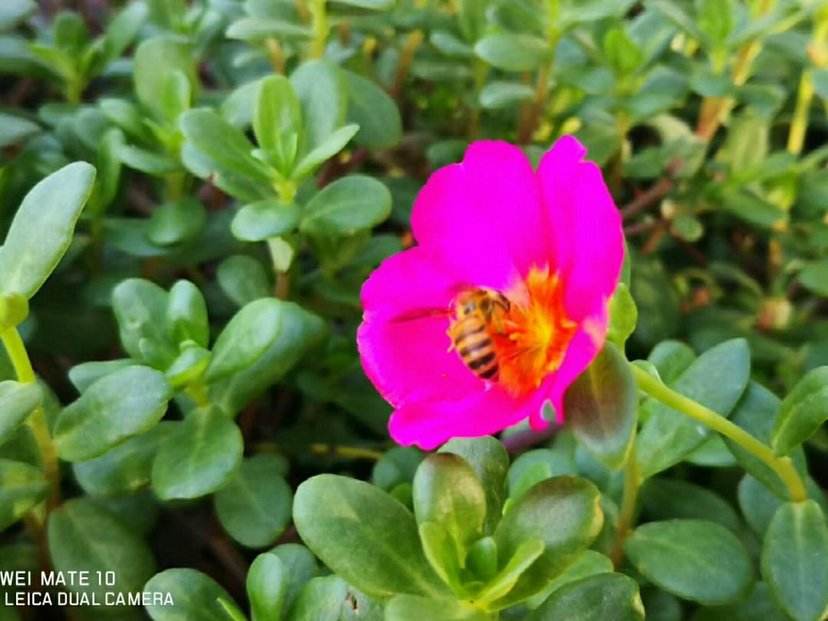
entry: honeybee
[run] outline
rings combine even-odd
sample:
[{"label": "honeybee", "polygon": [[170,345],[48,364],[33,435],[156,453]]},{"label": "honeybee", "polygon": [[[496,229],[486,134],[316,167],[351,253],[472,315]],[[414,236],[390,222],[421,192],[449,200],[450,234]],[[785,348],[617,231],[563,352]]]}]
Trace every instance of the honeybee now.
[{"label": "honeybee", "polygon": [[505,335],[508,322],[508,313],[511,307],[509,299],[499,292],[486,288],[468,288],[461,291],[455,298],[450,308],[436,309],[420,309],[405,313],[394,319],[399,322],[416,320],[431,317],[445,317],[451,319],[447,334],[451,342],[449,351],[456,350],[464,365],[474,374],[485,381],[496,381],[499,369],[498,358],[493,337]]},{"label": "honeybee", "polygon": [[510,302],[503,294],[489,289],[477,288],[461,292],[455,300],[454,309],[455,320],[450,324],[448,332],[452,345],[465,365],[478,377],[487,381],[495,381],[498,374],[498,358],[492,336],[503,334],[507,315],[510,308]]}]

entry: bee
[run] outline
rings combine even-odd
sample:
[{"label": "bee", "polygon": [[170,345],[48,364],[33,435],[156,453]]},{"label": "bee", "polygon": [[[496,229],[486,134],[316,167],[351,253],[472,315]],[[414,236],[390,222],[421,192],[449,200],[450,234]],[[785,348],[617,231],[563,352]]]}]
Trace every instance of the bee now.
[{"label": "bee", "polygon": [[476,288],[463,291],[455,298],[454,311],[454,318],[447,332],[452,344],[452,349],[456,350],[464,364],[478,377],[487,381],[496,381],[498,373],[498,357],[492,336],[504,334],[507,315],[511,305],[508,299],[503,294],[489,289]]}]

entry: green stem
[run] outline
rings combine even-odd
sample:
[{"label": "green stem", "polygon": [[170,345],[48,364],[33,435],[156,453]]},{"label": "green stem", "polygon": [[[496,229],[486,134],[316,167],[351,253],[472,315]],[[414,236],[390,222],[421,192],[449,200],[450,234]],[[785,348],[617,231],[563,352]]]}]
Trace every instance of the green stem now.
[{"label": "green stem", "polygon": [[312,29],[313,35],[309,52],[310,58],[319,58],[323,56],[325,50],[329,28],[326,9],[326,0],[311,0],[308,9],[310,13],[312,21]]},{"label": "green stem", "polygon": [[375,450],[365,448],[339,445],[333,445],[322,443],[313,443],[310,447],[311,452],[316,455],[328,455],[348,459],[361,459],[377,461],[383,457],[383,453]]},{"label": "green stem", "polygon": [[[53,508],[59,501],[59,471],[57,453],[49,431],[43,406],[38,406],[28,418],[27,423],[31,429],[39,450],[45,476],[50,485],[51,493],[48,506]],[[18,381],[22,383],[33,383],[37,380],[24,344],[16,327],[8,327],[0,335],[4,346],[15,371]]]},{"label": "green stem", "polygon": [[641,368],[634,365],[630,365],[640,390],[666,405],[718,432],[731,440],[760,460],[773,470],[786,486],[792,501],[799,502],[807,499],[807,492],[803,481],[790,458],[777,456],[769,447],[741,428],[719,414],[670,388]]},{"label": "green stem", "polygon": [[614,545],[610,555],[614,566],[618,569],[623,559],[623,545],[634,525],[637,502],[642,479],[637,460],[635,444],[635,438],[626,461],[624,473],[624,485]]},{"label": "green stem", "polygon": [[210,402],[207,390],[204,384],[199,380],[189,384],[185,390],[186,394],[192,399],[199,408],[204,408],[209,406]]}]

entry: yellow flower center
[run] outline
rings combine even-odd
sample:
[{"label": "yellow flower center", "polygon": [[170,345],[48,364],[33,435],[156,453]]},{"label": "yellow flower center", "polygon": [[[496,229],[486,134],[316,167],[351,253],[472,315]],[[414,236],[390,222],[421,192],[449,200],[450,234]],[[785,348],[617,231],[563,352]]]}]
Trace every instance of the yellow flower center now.
[{"label": "yellow flower center", "polygon": [[[541,268],[533,267],[524,279],[509,291],[502,294],[482,289],[464,293],[457,299],[458,312],[449,330],[457,350],[469,368],[484,379],[496,382],[512,395],[517,397],[525,395],[538,388],[548,375],[559,368],[564,358],[569,344],[577,329],[577,324],[567,316],[564,304],[564,292],[558,273],[550,273],[548,267]],[[479,300],[477,315],[485,326],[486,335],[477,334],[474,324],[470,325],[468,300]],[[490,362],[491,350],[497,362],[496,375]]]},{"label": "yellow flower center", "polygon": [[568,317],[564,305],[564,292],[558,273],[550,273],[548,267],[542,268],[532,267],[525,280],[508,295],[511,303],[504,326],[504,334],[494,334],[493,339],[499,362],[498,382],[512,395],[520,396],[537,389],[547,376],[559,368],[565,356],[569,344],[577,329],[577,324]]}]

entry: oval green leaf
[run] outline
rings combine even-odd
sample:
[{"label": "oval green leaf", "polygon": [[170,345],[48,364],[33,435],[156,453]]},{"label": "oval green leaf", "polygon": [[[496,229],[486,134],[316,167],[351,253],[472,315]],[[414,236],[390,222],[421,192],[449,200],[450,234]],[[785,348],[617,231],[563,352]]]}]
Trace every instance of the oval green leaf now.
[{"label": "oval green leaf", "polygon": [[365,482],[330,474],[322,474],[305,481],[297,490],[294,505],[294,522],[303,540],[320,559],[337,574],[369,595],[387,597],[399,593],[438,595],[445,590],[423,556],[414,516],[403,505],[381,490]]},{"label": "oval green leaf", "polygon": [[751,560],[741,541],[729,530],[717,523],[704,520],[671,520],[659,522],[651,522],[638,527],[625,543],[625,551],[629,559],[638,571],[661,588],[680,597],[698,602],[706,606],[719,605],[730,603],[745,595],[752,581],[753,571]]}]

